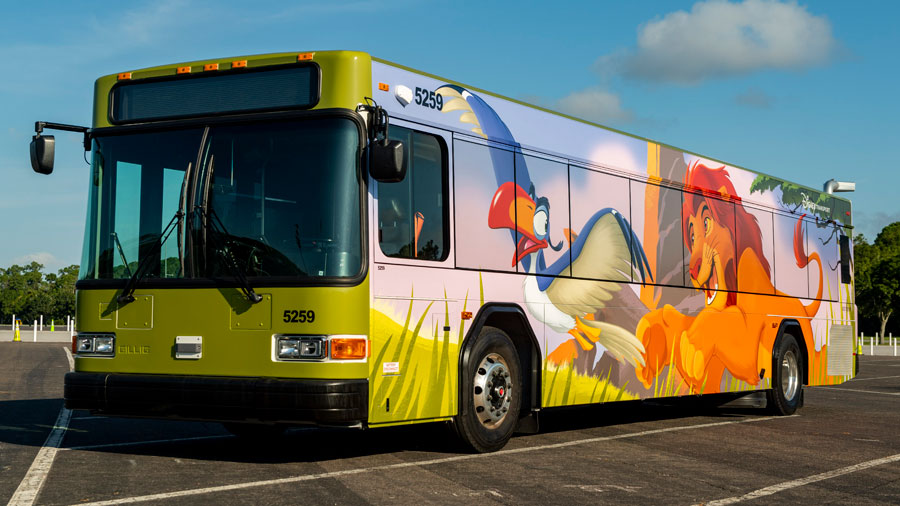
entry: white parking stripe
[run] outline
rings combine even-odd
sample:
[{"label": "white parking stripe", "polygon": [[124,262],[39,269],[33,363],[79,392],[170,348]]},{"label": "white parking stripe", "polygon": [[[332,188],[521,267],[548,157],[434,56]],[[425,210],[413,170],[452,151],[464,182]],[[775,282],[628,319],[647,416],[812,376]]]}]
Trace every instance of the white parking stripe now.
[{"label": "white parking stripe", "polygon": [[885,395],[896,396],[900,396],[900,393],[896,392],[881,392],[868,390],[854,389],[839,387],[813,387],[817,390],[823,390],[842,391],[864,393]]},{"label": "white parking stripe", "polygon": [[771,420],[777,418],[790,418],[788,417],[763,417],[758,418],[673,427],[609,436],[590,438],[553,444],[504,450],[492,453],[459,455],[451,457],[409,462],[308,475],[290,477],[178,491],[87,503],[78,503],[79,506],[109,506],[121,504],[129,504],[173,498],[283,484],[302,482],[381,471],[415,467],[421,467],[454,462],[490,458],[506,455],[546,450],[606,441],[632,438],[665,433]]},{"label": "white parking stripe", "polygon": [[228,434],[204,436],[154,440],[129,442],[114,443],[93,445],[77,446],[65,448],[61,448],[60,450],[91,450],[115,447],[132,446],[178,442],[213,439],[232,438],[236,436]]},{"label": "white parking stripe", "polygon": [[722,506],[767,496],[786,490],[802,486],[840,476],[870,468],[900,461],[900,454],[896,454],[891,456],[873,460],[827,472],[822,473],[799,479],[789,481],[763,488],[744,495],[702,503],[708,506]]},{"label": "white parking stripe", "polygon": [[854,383],[864,381],[868,381],[886,379],[891,379],[900,378],[900,375],[896,375],[894,376],[879,377],[871,378],[863,378],[861,379],[855,378],[849,382]]},{"label": "white parking stripe", "polygon": [[[55,456],[60,447],[73,412],[63,406],[51,431],[20,484],[9,501],[8,506],[30,506],[34,503],[52,466]],[[64,347],[71,370],[74,366],[74,361],[68,348]]]}]

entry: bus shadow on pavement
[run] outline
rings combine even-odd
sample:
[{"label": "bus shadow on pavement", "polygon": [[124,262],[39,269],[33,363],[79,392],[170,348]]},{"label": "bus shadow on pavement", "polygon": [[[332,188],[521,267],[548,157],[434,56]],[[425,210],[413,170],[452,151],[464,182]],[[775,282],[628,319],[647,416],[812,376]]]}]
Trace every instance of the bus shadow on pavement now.
[{"label": "bus shadow on pavement", "polygon": [[[251,438],[232,436],[215,423],[119,418],[96,418],[79,422],[82,417],[75,416],[63,446],[77,451],[229,462],[269,464],[278,463],[306,463],[398,453],[421,454],[458,454],[467,452],[448,423],[433,423],[366,430],[335,428],[292,428],[279,437]],[[511,448],[541,434],[558,433],[597,429],[589,434],[572,435],[572,440],[597,436],[611,428],[627,431],[631,424],[672,421],[682,426],[682,419],[701,419],[697,423],[707,423],[712,420],[731,419],[761,416],[767,414],[763,409],[725,406],[716,407],[706,399],[688,398],[544,409],[540,418],[541,431],[537,434],[516,434],[510,444]],[[0,404],[0,421],[12,418],[7,412],[46,412],[40,423],[11,425],[7,423],[0,427],[0,441],[41,446],[50,427],[46,420],[54,419],[61,399],[9,401]],[[6,409],[10,403],[18,403],[12,410]],[[135,434],[143,434],[143,438],[135,439]]]},{"label": "bus shadow on pavement", "polygon": [[63,399],[26,399],[24,400],[6,400],[0,401],[0,442],[16,445],[33,446],[41,446],[52,428],[58,416]]}]

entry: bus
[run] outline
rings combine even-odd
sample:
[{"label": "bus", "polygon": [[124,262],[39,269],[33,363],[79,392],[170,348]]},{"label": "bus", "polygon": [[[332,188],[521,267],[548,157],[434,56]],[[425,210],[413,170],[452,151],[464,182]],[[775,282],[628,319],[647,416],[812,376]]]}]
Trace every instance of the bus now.
[{"label": "bus", "polygon": [[219,421],[235,434],[273,434],[295,425],[368,428],[447,421],[474,452],[502,449],[514,432],[535,432],[541,410],[562,406],[714,394],[757,394],[774,414],[791,414],[802,405],[804,386],[837,384],[854,377],[856,311],[853,294],[850,202],[835,195],[574,118],[354,51],[318,51],[247,56],[173,64],[103,76],[95,84],[91,127],[38,122],[31,147],[33,170],[51,173],[55,144],[45,129],[80,131],[91,157],[85,237],[76,295],[78,328],[72,344],[76,369],[65,377],[65,406],[113,416]]}]

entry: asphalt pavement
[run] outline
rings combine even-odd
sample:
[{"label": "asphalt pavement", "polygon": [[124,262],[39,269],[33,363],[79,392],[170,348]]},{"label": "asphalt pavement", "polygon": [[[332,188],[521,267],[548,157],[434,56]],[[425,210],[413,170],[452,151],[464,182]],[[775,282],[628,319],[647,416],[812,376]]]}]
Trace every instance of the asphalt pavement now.
[{"label": "asphalt pavement", "polygon": [[36,504],[392,504],[557,504],[738,504],[898,504],[900,500],[900,358],[863,356],[859,378],[843,385],[806,389],[805,406],[794,417],[773,417],[758,408],[733,407],[710,408],[691,400],[675,403],[621,403],[593,407],[544,410],[539,434],[515,436],[503,451],[479,456],[461,451],[446,426],[434,424],[365,431],[300,429],[272,441],[249,441],[229,435],[219,424],[209,423],[104,418],[82,411],[73,411],[60,447],[43,475],[35,471],[62,404],[62,375],[69,369],[63,343],[0,343],[0,504],[29,487],[36,488]]}]

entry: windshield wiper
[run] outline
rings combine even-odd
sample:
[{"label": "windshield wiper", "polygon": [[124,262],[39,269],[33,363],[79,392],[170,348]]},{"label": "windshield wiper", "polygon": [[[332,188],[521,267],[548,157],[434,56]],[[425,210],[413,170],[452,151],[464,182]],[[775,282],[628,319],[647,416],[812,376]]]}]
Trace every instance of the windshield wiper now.
[{"label": "windshield wiper", "polygon": [[118,235],[115,231],[110,234],[112,236],[117,247],[119,254],[127,273],[130,278],[133,274],[130,268],[123,249],[119,240]]},{"label": "windshield wiper", "polygon": [[254,291],[244,273],[239,266],[231,251],[227,239],[230,235],[216,214],[214,210],[207,211],[200,205],[194,207],[204,219],[205,224],[208,230],[214,232],[211,235],[215,237],[216,258],[221,258],[223,262],[228,269],[237,280],[240,286],[239,287],[250,302],[254,304],[261,301],[262,297]]},{"label": "windshield wiper", "polygon": [[150,251],[139,263],[137,268],[130,278],[123,291],[117,298],[117,302],[123,305],[135,301],[133,294],[137,284],[146,274],[155,257],[159,254],[163,243],[167,240],[169,236],[176,227],[174,225],[184,217],[184,212],[178,210],[168,224],[158,236]]}]

